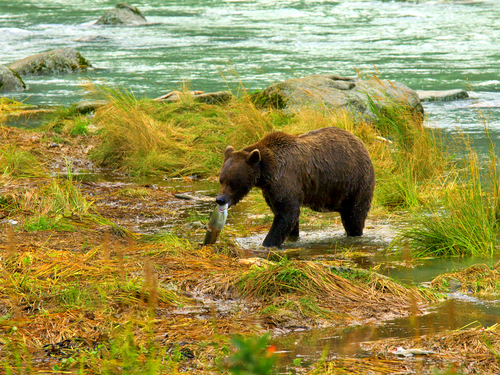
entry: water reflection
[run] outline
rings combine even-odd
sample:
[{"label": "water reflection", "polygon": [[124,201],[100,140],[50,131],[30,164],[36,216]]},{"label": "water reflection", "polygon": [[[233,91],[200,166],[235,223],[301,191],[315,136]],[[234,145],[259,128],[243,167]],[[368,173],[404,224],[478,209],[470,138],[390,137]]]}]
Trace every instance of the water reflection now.
[{"label": "water reflection", "polygon": [[430,334],[447,332],[465,327],[479,326],[488,327],[500,322],[500,300],[485,301],[457,294],[450,294],[449,299],[431,308],[429,312],[422,316],[403,318],[387,321],[383,325],[371,324],[336,328],[320,329],[307,332],[295,332],[276,338],[286,353],[286,358],[283,363],[290,362],[295,358],[301,358],[301,362],[306,366],[317,362],[326,353],[326,360],[341,356],[370,356],[374,354],[364,351],[361,344],[365,342],[394,338],[414,338]]}]

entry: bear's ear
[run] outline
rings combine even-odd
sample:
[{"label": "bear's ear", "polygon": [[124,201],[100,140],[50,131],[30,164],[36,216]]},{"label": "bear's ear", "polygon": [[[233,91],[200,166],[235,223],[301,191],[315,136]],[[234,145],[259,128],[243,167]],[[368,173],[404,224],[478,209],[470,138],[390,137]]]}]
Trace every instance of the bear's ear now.
[{"label": "bear's ear", "polygon": [[260,162],[261,158],[260,151],[257,149],[255,149],[249,153],[246,158],[246,162],[251,165],[253,165],[259,162]]},{"label": "bear's ear", "polygon": [[234,152],[234,148],[232,146],[228,146],[225,150],[224,155],[224,161],[228,159],[230,155]]}]

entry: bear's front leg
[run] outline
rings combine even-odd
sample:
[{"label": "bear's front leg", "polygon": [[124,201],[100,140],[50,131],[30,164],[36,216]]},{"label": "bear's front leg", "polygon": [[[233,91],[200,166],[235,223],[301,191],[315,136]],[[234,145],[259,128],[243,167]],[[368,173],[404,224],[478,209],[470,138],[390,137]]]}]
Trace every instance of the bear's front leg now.
[{"label": "bear's front leg", "polygon": [[276,211],[272,226],[270,230],[263,243],[263,247],[280,247],[286,238],[291,234],[298,235],[298,223],[300,212],[300,207],[294,207],[290,208],[289,206],[281,210],[276,207]]}]

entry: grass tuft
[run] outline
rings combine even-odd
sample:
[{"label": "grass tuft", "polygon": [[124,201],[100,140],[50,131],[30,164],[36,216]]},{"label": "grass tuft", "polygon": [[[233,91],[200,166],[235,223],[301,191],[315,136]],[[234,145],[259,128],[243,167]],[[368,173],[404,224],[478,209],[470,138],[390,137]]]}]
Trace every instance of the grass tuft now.
[{"label": "grass tuft", "polygon": [[22,178],[30,178],[43,177],[45,174],[42,165],[30,152],[21,150],[15,145],[8,145],[0,148],[0,178],[7,178],[11,177]]},{"label": "grass tuft", "polygon": [[416,221],[417,225],[402,231],[393,243],[393,247],[398,248],[408,247],[416,257],[461,256],[493,256],[497,248],[498,224],[498,188],[496,176],[497,172],[496,162],[493,162],[491,169],[484,175],[479,166],[476,153],[466,144],[469,151],[463,161],[463,168],[455,171],[457,175],[437,207],[435,203],[427,206],[425,211],[416,211],[413,215]]}]

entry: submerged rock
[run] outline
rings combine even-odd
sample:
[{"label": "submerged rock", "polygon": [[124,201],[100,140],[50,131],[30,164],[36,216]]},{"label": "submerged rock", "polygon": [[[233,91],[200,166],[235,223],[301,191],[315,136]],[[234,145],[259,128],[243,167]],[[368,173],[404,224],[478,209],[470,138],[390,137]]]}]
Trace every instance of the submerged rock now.
[{"label": "submerged rock", "polygon": [[98,19],[95,23],[95,25],[139,25],[146,24],[147,20],[137,8],[126,3],[118,3],[115,8],[109,11]]},{"label": "submerged rock", "polygon": [[23,59],[7,65],[8,68],[13,70],[22,76],[31,75],[46,75],[58,73],[70,73],[85,70],[91,66],[90,62],[83,57],[75,48],[62,48],[30,56]]},{"label": "submerged rock", "polygon": [[261,92],[253,95],[252,99],[256,105],[281,109],[293,112],[305,109],[312,109],[336,111],[346,111],[358,119],[372,121],[377,118],[372,109],[383,110],[393,104],[409,106],[413,110],[423,115],[423,109],[419,97],[415,91],[400,83],[387,80],[371,79],[362,79],[355,77],[345,77],[332,74],[320,74],[294,79],[272,85]]},{"label": "submerged rock", "polygon": [[14,71],[6,66],[0,64],[0,92],[11,92],[22,91],[26,89],[26,85],[25,84],[19,75],[19,74]]},{"label": "submerged rock", "polygon": [[74,40],[77,42],[89,42],[87,43],[102,42],[107,41],[110,39],[108,38],[103,36],[97,35],[90,35],[92,36],[87,36]]},{"label": "submerged rock", "polygon": [[207,104],[221,104],[229,101],[233,97],[231,93],[224,91],[209,93],[205,93],[202,91],[192,91],[188,93],[178,91],[174,91],[160,97],[154,99],[155,101],[164,102],[175,102],[179,101],[187,95],[190,95],[195,101]]},{"label": "submerged rock", "polygon": [[422,102],[445,101],[450,101],[462,99],[465,99],[469,97],[467,91],[460,89],[453,89],[455,90],[435,91],[424,91],[418,90],[417,93],[419,97]]}]

